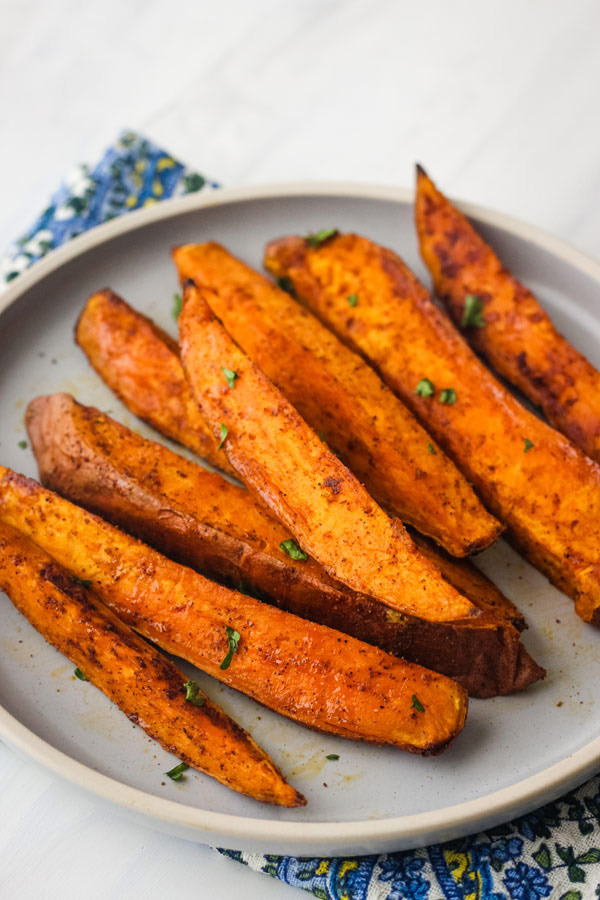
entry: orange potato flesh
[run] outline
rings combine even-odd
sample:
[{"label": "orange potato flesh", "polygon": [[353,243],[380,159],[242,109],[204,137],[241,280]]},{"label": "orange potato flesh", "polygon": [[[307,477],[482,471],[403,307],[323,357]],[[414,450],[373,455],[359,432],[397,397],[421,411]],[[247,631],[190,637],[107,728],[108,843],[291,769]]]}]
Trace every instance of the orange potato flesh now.
[{"label": "orange potato flesh", "polygon": [[[268,245],[265,266],[277,277],[286,276],[292,280],[297,296],[347,343],[371,361],[391,388],[402,398],[464,472],[493,513],[508,526],[510,540],[557,586],[574,598],[576,611],[584,620],[600,626],[600,566],[597,549],[600,543],[600,468],[556,431],[523,408],[480,362],[443,313],[435,307],[425,289],[396,254],[362,237],[349,234],[336,237],[313,250],[299,237],[284,238]],[[435,396],[423,397],[415,393],[418,383],[426,377],[436,386]],[[453,388],[457,396],[454,403],[441,403],[441,390]],[[358,293],[359,303],[350,310],[346,301],[349,293]]]},{"label": "orange potato flesh", "polygon": [[434,281],[435,289],[455,321],[460,326],[467,294],[476,296],[483,305],[484,327],[467,327],[465,334],[470,343],[503,376],[522,391],[532,402],[540,406],[551,423],[593,459],[600,460],[600,372],[558,332],[534,295],[506,270],[490,246],[484,241],[467,220],[436,188],[423,170],[419,168],[415,210],[421,253]]},{"label": "orange potato flesh", "polygon": [[[423,755],[441,752],[464,727],[468,698],[464,689],[449,679],[328,628],[307,621],[212,582],[197,573],[170,560],[101,519],[46,490],[33,481],[0,466],[0,520],[21,532],[81,579],[92,581],[93,590],[120,618],[145,637],[274,710],[312,728],[351,739],[388,744]],[[228,669],[219,668],[228,651],[227,625],[242,636]],[[425,708],[424,714],[410,707],[415,694]]]},{"label": "orange potato flesh", "polygon": [[[126,401],[133,394],[129,407],[132,411],[138,410],[141,417],[149,421],[157,407],[161,412],[161,422],[154,421],[155,426],[167,437],[177,435],[177,440],[192,451],[197,450],[197,432],[198,408],[191,395],[178,355],[178,347],[172,348],[172,341],[149,320],[115,295],[108,300],[101,294],[96,294],[83,313],[80,321],[85,323],[85,339],[81,338],[90,355],[94,357],[94,347],[110,346],[110,355],[104,353],[102,360],[111,360],[111,367],[104,366],[96,353],[96,369],[117,395]],[[479,606],[506,606],[509,618],[521,629],[525,624],[522,615],[484,576],[467,561],[454,560],[414,534],[414,539],[422,551],[452,584]],[[154,355],[161,360],[169,350],[168,361],[168,390],[164,390],[162,381],[145,357]],[[191,405],[174,405],[171,401],[171,394],[189,397]],[[228,468],[228,464],[225,458],[220,469]],[[193,416],[187,418],[192,405]]]},{"label": "orange potato flesh", "polygon": [[311,427],[325,441],[387,511],[432,538],[454,556],[464,556],[489,546],[501,531],[501,526],[485,509],[466,480],[399,399],[382,382],[375,372],[288,294],[215,243],[180,246],[172,252],[182,283],[189,279],[212,291],[208,296],[212,310],[233,339],[280,390]]},{"label": "orange potato flesh", "polygon": [[[449,584],[416,547],[398,520],[393,520],[376,504],[356,478],[313,432],[282,394],[236,345],[212,313],[204,297],[212,292],[187,283],[184,289],[183,308],[179,318],[182,361],[194,395],[203,416],[217,434],[224,428],[223,450],[245,484],[251,487],[273,511],[304,550],[316,559],[331,576],[401,612],[432,621],[450,621],[480,614],[479,610]],[[234,370],[238,376],[232,389],[228,386],[222,368]]]},{"label": "orange potato flesh", "polygon": [[27,538],[0,521],[0,590],[7,593],[16,607],[50,644],[70,659],[93,684],[160,745],[189,765],[213,777],[230,788],[263,802],[291,807],[305,805],[305,799],[287,783],[269,758],[244,731],[207,697],[201,707],[186,701],[184,683],[188,680],[172,662],[136,634],[79,581]]},{"label": "orange potato flesh", "polygon": [[136,311],[110,290],[102,290],[89,297],[76,325],[75,334],[76,340],[94,369],[125,405],[135,414],[169,438],[188,447],[211,464],[234,474],[223,454],[217,451],[217,442],[199,412],[182,372],[176,342],[149,319]]},{"label": "orange potato flesh", "polygon": [[[296,561],[279,548],[289,533],[250,492],[132,432],[95,409],[82,406],[66,393],[37,398],[29,404],[26,419],[28,433],[43,484],[145,541],[160,552],[212,578],[248,590],[290,612],[336,629],[460,681],[472,696],[488,697],[523,689],[545,674],[524,649],[514,624],[523,627],[522,615],[494,585],[472,566],[445,557],[442,561],[463,590],[487,615],[452,624],[427,622],[399,614],[370,598],[354,592],[330,578],[314,560]],[[420,537],[422,553],[431,550],[427,540]],[[439,551],[433,551],[434,561],[442,559]]]}]

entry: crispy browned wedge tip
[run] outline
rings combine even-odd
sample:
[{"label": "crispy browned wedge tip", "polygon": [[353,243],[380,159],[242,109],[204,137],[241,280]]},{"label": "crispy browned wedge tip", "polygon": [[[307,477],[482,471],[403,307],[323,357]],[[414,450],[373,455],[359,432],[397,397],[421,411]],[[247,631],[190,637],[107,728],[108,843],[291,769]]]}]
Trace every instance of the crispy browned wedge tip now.
[{"label": "crispy browned wedge tip", "polygon": [[423,170],[418,169],[415,211],[421,254],[432,276],[436,292],[473,347],[490,362],[493,367],[543,410],[550,422],[593,459],[600,460],[600,372],[558,332],[535,296],[506,269],[493,251],[462,214],[439,192]]},{"label": "crispy browned wedge tip", "polygon": [[[369,594],[395,610],[431,621],[451,621],[481,614],[479,610],[447,583],[416,547],[399,521],[391,519],[373,500],[357,479],[314,433],[291,404],[234,342],[216,318],[203,295],[211,292],[188,282],[184,288],[183,307],[179,318],[182,361],[195,398],[206,421],[220,437],[228,459],[246,485],[252,488],[290,531],[292,539],[289,553],[310,553],[329,574],[355,590]],[[237,376],[231,388],[223,377],[223,367],[233,371]]]},{"label": "crispy browned wedge tip", "polygon": [[[442,752],[464,727],[468,701],[465,690],[449,678],[395,657],[344,634],[300,618],[218,584],[170,560],[101,519],[45,489],[32,480],[0,466],[0,520],[22,532],[82,580],[91,581],[93,590],[119,617],[145,637],[274,710],[309,727],[351,739],[391,745],[423,756]],[[426,711],[422,714],[411,706],[415,694]]]},{"label": "crispy browned wedge tip", "polygon": [[[314,560],[294,560],[280,549],[288,533],[249,491],[174,454],[165,447],[142,438],[93,408],[81,406],[65,393],[36,398],[27,409],[27,428],[43,484],[148,542],[159,551],[211,577],[254,593],[290,612],[334,628],[458,680],[472,696],[488,697],[520,690],[542,677],[544,672],[527,653],[512,622],[524,625],[521,614],[488,579],[472,567],[447,558],[468,597],[476,596],[486,615],[457,624],[431,623],[401,615],[331,579]],[[421,536],[422,550],[427,553],[430,545]]]},{"label": "crispy browned wedge tip", "polygon": [[410,412],[363,359],[352,351],[288,294],[215,243],[181,246],[172,252],[182,283],[189,279],[211,290],[206,296],[214,313],[234,340],[281,391],[314,431],[325,441],[387,511],[432,538],[454,556],[464,556],[487,547],[503,528],[485,509],[461,473]]},{"label": "crispy browned wedge tip", "polygon": [[77,342],[98,374],[130,411],[169,438],[188,447],[210,463],[233,474],[224,455],[217,450],[218,443],[202,418],[181,369],[176,342],[152,321],[133,309],[111,290],[102,290],[92,295],[87,302],[76,325],[75,336]]},{"label": "crispy browned wedge tip", "polygon": [[185,684],[188,680],[169,659],[152,647],[118,618],[85,585],[22,534],[0,521],[0,590],[6,592],[16,607],[48,642],[72,661],[92,683],[167,751],[173,753],[190,766],[213,777],[226,786],[262,802],[291,807],[306,805],[304,797],[286,783],[278,769],[252,738],[207,697],[201,694],[197,698],[198,705],[186,701]]},{"label": "crispy browned wedge tip", "polygon": [[[600,542],[600,467],[555,431],[521,406],[482,364],[398,255],[360,236],[349,234],[335,237],[317,249],[310,249],[301,237],[289,237],[271,243],[266,250],[266,266],[275,276],[291,278],[298,296],[346,342],[370,360],[389,384],[427,427],[472,482],[492,512],[508,526],[510,540],[558,587],[575,599],[576,611],[585,621],[600,626],[600,566],[597,549]],[[436,388],[432,396],[423,396],[416,392],[425,378]],[[348,311],[347,293],[358,292],[364,302]]]},{"label": "crispy browned wedge tip", "polygon": [[524,615],[510,599],[506,597],[494,583],[469,561],[454,558],[436,546],[428,539],[413,529],[409,529],[410,534],[422,553],[437,567],[448,581],[477,606],[494,614],[498,619],[512,623],[520,632],[528,627]]}]

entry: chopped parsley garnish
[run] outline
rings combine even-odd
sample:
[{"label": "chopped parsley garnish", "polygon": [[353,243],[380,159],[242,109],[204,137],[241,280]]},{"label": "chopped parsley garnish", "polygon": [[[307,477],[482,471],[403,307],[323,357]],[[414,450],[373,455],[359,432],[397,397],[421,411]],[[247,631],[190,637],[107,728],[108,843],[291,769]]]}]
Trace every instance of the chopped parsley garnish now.
[{"label": "chopped parsley garnish", "polygon": [[457,398],[456,393],[454,388],[446,388],[441,391],[439,399],[441,403],[447,404],[451,404],[455,403]]},{"label": "chopped parsley garnish", "polygon": [[293,539],[289,539],[280,543],[280,549],[284,552],[291,558],[295,560],[307,560],[308,556],[297,544]]},{"label": "chopped parsley garnish", "polygon": [[435,391],[435,386],[431,380],[427,378],[422,378],[419,382],[415,390],[415,394],[422,397],[426,398],[432,396]]},{"label": "chopped parsley garnish", "polygon": [[437,454],[435,448],[431,442],[430,441],[427,445],[428,452],[433,455]]},{"label": "chopped parsley garnish", "polygon": [[26,449],[28,445],[27,441],[23,440],[22,440],[18,442],[18,446],[22,449]]},{"label": "chopped parsley garnish", "polygon": [[82,579],[76,576],[74,576],[76,582],[77,582],[83,586],[88,589],[92,587],[92,581],[88,579]]},{"label": "chopped parsley garnish", "polygon": [[334,228],[330,228],[328,229],[322,229],[314,233],[307,234],[305,237],[305,241],[308,247],[313,248],[319,247],[324,242],[338,234],[338,229]]},{"label": "chopped parsley garnish", "polygon": [[282,276],[277,279],[277,286],[282,290],[293,296],[295,295],[294,286],[292,279],[288,276]]},{"label": "chopped parsley garnish", "polygon": [[76,678],[82,681],[88,681],[88,679],[85,675],[81,670],[81,669],[77,667],[77,668],[74,669],[74,674]]},{"label": "chopped parsley garnish", "polygon": [[423,713],[425,712],[425,708],[418,698],[414,693],[412,696],[411,709],[414,708],[419,712]]},{"label": "chopped parsley garnish", "polygon": [[205,702],[205,697],[200,692],[199,686],[194,681],[190,680],[183,684],[186,692],[185,701],[197,706],[203,706]]},{"label": "chopped parsley garnish", "polygon": [[482,327],[486,324],[483,315],[483,303],[476,295],[468,294],[465,298],[463,313],[461,323],[461,328],[465,328],[471,326],[478,327]]},{"label": "chopped parsley garnish", "polygon": [[220,427],[220,435],[221,439],[217,449],[221,449],[223,446],[228,433],[228,428],[225,424],[221,423],[219,427]]},{"label": "chopped parsley garnish", "polygon": [[226,670],[230,665],[232,661],[234,653],[237,651],[241,635],[235,630],[228,626],[226,626],[226,631],[229,647],[227,654],[220,665],[220,670]]},{"label": "chopped parsley garnish", "polygon": [[534,447],[534,443],[529,439],[528,438],[524,439],[524,448],[523,452],[526,453]]},{"label": "chopped parsley garnish", "polygon": [[220,367],[228,384],[229,388],[234,389],[236,379],[239,377],[236,371],[230,369],[225,367]]},{"label": "chopped parsley garnish", "polygon": [[177,782],[182,780],[183,774],[186,771],[190,768],[188,764],[182,762],[164,774],[170,778],[170,779]]},{"label": "chopped parsley garnish", "polygon": [[338,754],[333,753],[326,756],[326,759],[330,761],[336,761],[340,758],[339,754]]},{"label": "chopped parsley garnish", "polygon": [[355,293],[348,296],[347,301],[350,307],[356,307],[358,302],[358,295]]},{"label": "chopped parsley garnish", "polygon": [[179,292],[173,295],[172,315],[173,319],[177,321],[182,309],[182,296]]}]

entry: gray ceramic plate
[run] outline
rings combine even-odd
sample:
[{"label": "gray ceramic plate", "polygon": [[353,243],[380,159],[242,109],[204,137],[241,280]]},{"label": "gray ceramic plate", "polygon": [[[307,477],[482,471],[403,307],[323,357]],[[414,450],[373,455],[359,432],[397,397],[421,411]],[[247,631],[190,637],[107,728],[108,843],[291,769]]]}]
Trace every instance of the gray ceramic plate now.
[{"label": "gray ceramic plate", "polygon": [[[73,666],[49,646],[14,609],[8,599],[0,595],[0,736],[17,750],[150,825],[200,841],[242,849],[303,854],[341,854],[405,848],[469,833],[531,809],[585,779],[600,762],[599,713],[595,700],[600,674],[599,634],[576,618],[570,601],[501,542],[477,562],[521,608],[531,624],[524,641],[536,659],[550,671],[546,681],[518,696],[471,702],[468,725],[448,752],[433,760],[313,734],[199,673],[194,673],[204,690],[250,731],[309,800],[306,809],[287,811],[259,805],[194,772],[178,785],[162,776],[176,761],[128,721],[94,686],[73,679]],[[64,390],[148,434],[103,386],[72,341],[73,324],[90,292],[108,285],[172,332],[171,305],[177,285],[168,250],[174,243],[217,239],[250,263],[260,267],[262,247],[273,236],[333,226],[358,231],[396,249],[426,279],[417,251],[408,191],[333,184],[227,190],[180,199],[126,216],[72,241],[19,278],[0,300],[0,462],[32,476],[37,473],[30,450],[21,448],[24,406],[37,394]],[[547,235],[501,216],[464,206],[518,276],[535,290],[560,327],[595,364],[600,366],[600,266]],[[326,761],[328,753],[339,753],[339,761]]]}]

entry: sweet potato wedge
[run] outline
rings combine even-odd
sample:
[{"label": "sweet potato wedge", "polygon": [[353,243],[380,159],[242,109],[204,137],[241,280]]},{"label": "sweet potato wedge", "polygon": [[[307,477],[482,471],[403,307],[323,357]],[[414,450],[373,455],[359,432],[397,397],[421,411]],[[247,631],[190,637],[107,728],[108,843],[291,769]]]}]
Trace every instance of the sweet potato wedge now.
[{"label": "sweet potato wedge", "polygon": [[[123,398],[135,384],[142,386],[135,401],[142,409],[160,407],[163,433],[167,438],[176,433],[180,443],[192,450],[197,446],[197,437],[194,425],[195,418],[186,419],[186,407],[173,408],[169,401],[169,391],[163,392],[162,380],[153,378],[147,380],[147,373],[153,371],[144,358],[144,353],[155,354],[160,358],[165,351],[156,346],[162,340],[160,331],[150,322],[151,329],[147,330],[148,320],[119,298],[118,307],[124,311],[124,319],[96,315],[93,309],[104,306],[101,295],[95,295],[95,300],[83,314],[88,331],[116,329],[113,336],[88,333],[86,340],[88,347],[105,342],[110,343],[114,365],[110,371],[102,369],[115,385],[115,393]],[[413,533],[414,540],[447,580],[479,606],[509,604],[512,621],[520,628],[525,627],[523,617],[507,599],[476,569],[467,561],[453,560]],[[173,356],[169,358],[170,382],[179,385],[177,390],[182,396],[189,395],[189,388],[179,360]],[[125,321],[132,334],[139,325],[149,338],[144,346],[141,337],[131,341],[124,339],[128,331],[122,327]],[[124,387],[120,382],[122,372],[128,373]],[[141,351],[130,355],[129,345]],[[167,349],[173,344],[166,335]],[[141,411],[140,416],[148,420],[148,414]],[[161,431],[161,425],[155,421],[156,427]],[[116,305],[111,302],[109,309]]]},{"label": "sweet potato wedge", "polygon": [[485,509],[466,480],[410,412],[363,359],[352,351],[288,294],[215,243],[180,246],[172,252],[182,283],[189,279],[211,290],[206,295],[213,312],[234,340],[280,390],[311,427],[325,441],[387,511],[443,546],[450,554],[461,557],[487,547],[503,528]]},{"label": "sweet potato wedge", "polygon": [[422,169],[418,166],[415,211],[421,254],[432,276],[436,292],[445,305],[458,327],[462,327],[466,297],[476,298],[479,323],[463,328],[468,341],[500,374],[517,387],[535,404],[539,405],[551,423],[593,459],[600,461],[600,372],[557,331],[548,315],[533,294],[506,270],[494,252],[467,220],[438,190]]},{"label": "sweet potato wedge", "polygon": [[142,314],[133,310],[119,297],[110,290],[103,290],[91,295],[76,324],[75,339],[100,377],[132,412],[169,438],[188,447],[208,462],[233,474],[224,455],[217,451],[217,442],[199,412],[182,372],[176,342],[153,322]]},{"label": "sweet potato wedge", "polygon": [[160,551],[206,575],[250,591],[288,611],[339,630],[457,680],[475,697],[489,697],[522,689],[544,675],[522,645],[513,622],[523,623],[518,610],[478,571],[450,560],[457,570],[456,578],[467,578],[465,594],[478,597],[477,605],[489,614],[453,624],[431,623],[400,615],[368,597],[356,593],[330,578],[314,560],[295,561],[279,548],[288,533],[248,491],[135,434],[97,410],[77,404],[68,394],[58,394],[34,399],[27,408],[27,428],[43,484],[141,538]]},{"label": "sweet potato wedge", "polygon": [[208,698],[202,695],[203,705],[186,702],[185,677],[169,659],[152,647],[121,621],[83,584],[27,538],[0,521],[0,590],[6,592],[16,607],[42,635],[45,639],[80,668],[84,675],[128,716],[167,751],[176,754],[182,761],[235,790],[260,801],[290,807],[305,805],[305,799],[287,783],[269,758],[256,744],[253,739]]},{"label": "sweet potato wedge", "polygon": [[[451,621],[481,614],[478,609],[443,579],[440,573],[418,550],[399,521],[388,518],[355,477],[308,426],[295,409],[252,361],[239,349],[211,311],[209,303],[203,297],[211,292],[188,281],[184,287],[183,306],[179,319],[182,362],[194,396],[205,419],[221,437],[225,453],[243,481],[259,495],[300,544],[301,552],[310,553],[331,575],[353,589],[369,594],[397,611],[432,621]],[[236,377],[230,387],[222,369],[234,371]]]},{"label": "sweet potato wedge", "polygon": [[[472,482],[492,512],[508,526],[510,540],[556,585],[575,599],[576,611],[586,621],[600,626],[600,567],[597,550],[600,539],[600,468],[551,427],[537,419],[503,388],[478,359],[397,254],[357,235],[340,235],[312,250],[301,237],[285,238],[271,243],[266,250],[266,266],[274,276],[291,278],[298,296],[347,343],[371,360],[386,381],[422,421]],[[436,387],[432,396],[420,396],[417,391],[424,378]],[[354,291],[360,300],[355,308],[349,309],[345,298]]]},{"label": "sweet potato wedge", "polygon": [[[392,656],[372,646],[328,628],[307,621],[213,582],[193,571],[170,560],[101,519],[45,489],[33,481],[0,466],[0,520],[23,533],[81,579],[92,581],[93,590],[119,617],[145,637],[274,710],[312,728],[352,739],[391,745],[423,755],[441,752],[463,728],[467,709],[467,695],[463,688],[448,678]],[[240,635],[232,656],[227,627]],[[426,713],[410,707],[416,694]]]}]

